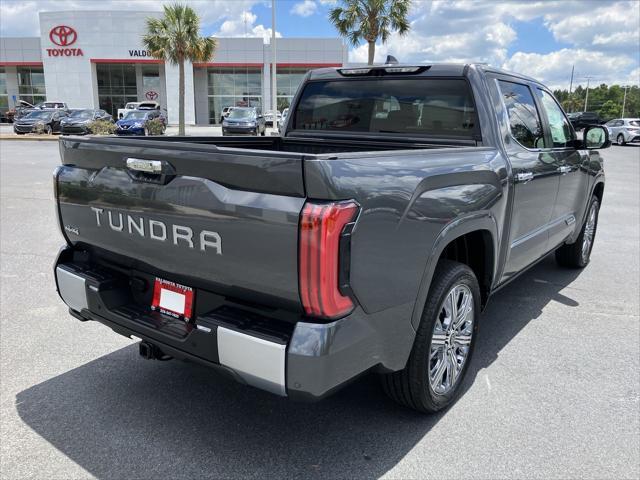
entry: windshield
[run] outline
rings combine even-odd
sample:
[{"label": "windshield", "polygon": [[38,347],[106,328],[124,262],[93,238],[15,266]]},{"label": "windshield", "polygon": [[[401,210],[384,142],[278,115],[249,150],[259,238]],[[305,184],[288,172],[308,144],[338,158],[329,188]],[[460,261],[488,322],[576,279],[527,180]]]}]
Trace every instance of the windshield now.
[{"label": "windshield", "polygon": [[124,120],[134,120],[145,119],[147,112],[141,111],[132,111],[127,114],[124,118]]},{"label": "windshield", "polygon": [[93,113],[95,113],[91,110],[80,110],[76,111],[73,111],[69,116],[70,118],[77,119],[88,119],[93,117]]},{"label": "windshield", "polygon": [[48,119],[51,117],[52,113],[47,111],[32,111],[27,114],[24,118],[33,118],[44,119]]},{"label": "windshield", "polygon": [[255,118],[256,114],[255,110],[251,109],[248,109],[234,108],[229,114],[228,118],[233,119],[244,119]]},{"label": "windshield", "polygon": [[136,108],[138,104],[136,103],[128,103],[125,105],[125,109],[127,109],[132,110]]},{"label": "windshield", "polygon": [[294,129],[343,132],[380,133],[462,137],[471,139],[478,131],[478,123],[472,95],[465,79],[404,78],[383,80],[364,78],[360,79],[310,82],[305,87],[294,115]]}]

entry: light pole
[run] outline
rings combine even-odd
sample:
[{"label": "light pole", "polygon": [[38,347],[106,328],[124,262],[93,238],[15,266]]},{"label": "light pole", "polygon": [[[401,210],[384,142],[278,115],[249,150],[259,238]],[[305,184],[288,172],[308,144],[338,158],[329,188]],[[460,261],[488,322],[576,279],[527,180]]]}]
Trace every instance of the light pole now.
[{"label": "light pole", "polygon": [[271,75],[271,92],[272,114],[272,126],[276,126],[277,118],[277,101],[276,68],[276,12],[275,8],[276,2],[272,0],[272,25],[271,46],[272,52]]},{"label": "light pole", "polygon": [[624,118],[626,102],[627,90],[628,86],[625,86],[624,88],[624,92],[622,109],[622,113],[621,118]]},{"label": "light pole", "polygon": [[587,111],[588,100],[589,90],[589,84],[591,76],[586,76],[588,77],[583,77],[587,79],[587,83],[585,100],[584,109],[583,111]]}]

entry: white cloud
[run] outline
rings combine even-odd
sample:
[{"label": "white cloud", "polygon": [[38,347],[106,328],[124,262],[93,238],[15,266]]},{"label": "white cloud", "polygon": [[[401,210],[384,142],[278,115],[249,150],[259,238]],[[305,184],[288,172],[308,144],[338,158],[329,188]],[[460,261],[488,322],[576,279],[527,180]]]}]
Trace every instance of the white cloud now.
[{"label": "white cloud", "polygon": [[[591,81],[625,83],[638,82],[638,60],[640,56],[640,2],[629,1],[596,3],[576,0],[550,1],[481,2],[464,0],[414,1],[410,16],[412,29],[406,37],[393,34],[386,45],[377,44],[375,62],[382,62],[387,54],[395,55],[401,62],[484,62],[530,75],[552,86],[567,86],[572,64],[584,76],[589,74],[596,77]],[[557,50],[546,53],[519,51],[509,54],[517,38],[517,23],[530,21],[540,21],[557,42],[561,42]],[[361,45],[352,49],[349,57],[351,62],[362,63],[367,61],[367,45]]]},{"label": "white cloud", "polygon": [[563,49],[546,54],[517,52],[509,60],[504,63],[503,68],[531,76],[538,79],[543,79],[550,88],[568,88],[570,80],[572,64],[577,66],[574,76],[574,86],[578,84],[586,84],[586,76],[592,77],[590,85],[605,83],[628,83],[629,77],[625,72],[630,72],[634,65],[634,60],[624,55],[609,55],[602,52],[596,52],[583,49]]},{"label": "white cloud", "polygon": [[[176,3],[172,0],[164,0],[160,1],[146,0],[42,0],[35,1],[14,0],[0,0],[0,36],[39,36],[39,22],[37,12],[46,11],[102,10],[161,11],[163,4]],[[193,7],[199,15],[205,28],[229,18],[237,18],[244,11],[250,11],[252,7],[263,0],[188,0],[184,2]]]},{"label": "white cloud", "polygon": [[314,0],[304,0],[304,1],[294,4],[290,12],[291,13],[303,17],[307,17],[312,15],[317,12],[318,6]]},{"label": "white cloud", "polygon": [[[261,24],[255,25],[257,19],[256,15],[249,11],[243,11],[235,18],[224,21],[220,27],[219,31],[214,35],[221,37],[261,37],[267,42],[270,40],[272,32],[272,28],[268,28]],[[276,31],[276,37],[280,38],[282,36],[280,32]]]}]

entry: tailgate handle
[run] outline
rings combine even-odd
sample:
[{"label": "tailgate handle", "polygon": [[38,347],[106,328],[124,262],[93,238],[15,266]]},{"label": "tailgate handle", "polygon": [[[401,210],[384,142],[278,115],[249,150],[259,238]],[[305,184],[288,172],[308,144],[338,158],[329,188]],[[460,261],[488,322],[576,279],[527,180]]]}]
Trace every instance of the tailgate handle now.
[{"label": "tailgate handle", "polygon": [[140,159],[131,157],[126,159],[126,165],[128,169],[140,172],[148,173],[153,174],[161,174],[163,171],[163,163],[167,163],[159,160]]},{"label": "tailgate handle", "polygon": [[136,181],[160,184],[166,184],[176,176],[176,171],[170,163],[164,160],[143,159],[130,157],[126,159],[126,166],[129,171],[129,175]]}]

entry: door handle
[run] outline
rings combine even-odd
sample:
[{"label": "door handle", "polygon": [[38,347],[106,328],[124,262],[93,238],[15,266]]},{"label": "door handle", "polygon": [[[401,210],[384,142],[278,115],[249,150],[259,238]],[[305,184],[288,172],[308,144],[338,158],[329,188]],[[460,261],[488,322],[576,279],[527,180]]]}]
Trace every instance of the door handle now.
[{"label": "door handle", "polygon": [[562,174],[566,174],[571,172],[572,170],[570,166],[561,166],[556,170]]},{"label": "door handle", "polygon": [[521,173],[516,174],[515,178],[516,182],[521,183],[526,183],[534,179],[534,174],[531,172],[523,172]]}]

